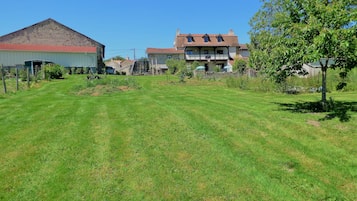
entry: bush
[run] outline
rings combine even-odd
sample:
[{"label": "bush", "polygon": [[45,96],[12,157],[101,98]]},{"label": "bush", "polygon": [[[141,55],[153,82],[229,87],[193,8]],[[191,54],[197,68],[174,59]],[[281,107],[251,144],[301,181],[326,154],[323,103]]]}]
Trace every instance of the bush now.
[{"label": "bush", "polygon": [[239,58],[240,59],[237,59],[234,61],[233,68],[234,71],[238,71],[239,74],[243,74],[245,71],[247,67],[247,61],[244,60]]},{"label": "bush", "polygon": [[46,79],[58,79],[62,78],[63,75],[65,71],[64,67],[57,64],[48,64],[43,66],[43,70],[45,70],[45,73]]},{"label": "bush", "polygon": [[187,71],[187,69],[186,62],[184,60],[168,59],[166,62],[167,67],[168,65],[169,71],[171,74],[175,74],[179,73],[183,71]]},{"label": "bush", "polygon": [[[25,81],[27,81],[27,73],[28,69],[26,68],[22,68],[24,69],[20,69],[19,72],[19,76],[20,80]],[[32,75],[29,76],[29,81],[33,81],[34,80],[34,76]]]}]

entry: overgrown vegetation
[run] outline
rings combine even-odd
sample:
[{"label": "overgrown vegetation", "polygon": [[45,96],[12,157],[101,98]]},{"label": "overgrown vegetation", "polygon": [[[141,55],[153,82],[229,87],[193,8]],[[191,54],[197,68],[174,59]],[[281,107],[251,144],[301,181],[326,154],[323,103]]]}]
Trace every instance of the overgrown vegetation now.
[{"label": "overgrown vegetation", "polygon": [[87,79],[83,78],[83,83],[74,86],[73,89],[75,94],[82,95],[88,95],[97,96],[116,92],[132,90],[141,88],[134,77],[125,77],[125,78],[117,76],[96,76],[90,77],[86,76]]},{"label": "overgrown vegetation", "polygon": [[[322,81],[320,76],[316,76],[303,78],[296,76],[291,76],[285,79],[284,82],[278,83],[271,79],[263,74],[261,74],[256,77],[248,77],[247,75],[239,76],[232,76],[225,80],[228,87],[233,88],[238,88],[247,90],[251,90],[265,92],[276,92],[296,94],[301,93],[310,93],[321,92]],[[355,84],[357,81],[357,69],[352,70],[351,72],[342,79],[341,79],[340,75],[343,71],[335,69],[337,70],[331,70],[328,76],[329,82],[326,86],[327,86],[327,92],[338,91],[357,91],[357,85]],[[339,87],[341,82],[344,83],[344,87]]]},{"label": "overgrown vegetation", "polygon": [[[180,83],[186,82],[185,81],[185,79],[186,77],[191,78],[193,77],[192,69],[188,67],[186,61],[184,60],[173,59],[169,59],[166,61],[166,65],[167,65],[169,69],[167,73],[169,74],[173,74],[177,75]],[[193,64],[196,65],[196,63]]]},{"label": "overgrown vegetation", "polygon": [[42,69],[45,73],[45,79],[58,79],[63,78],[64,73],[65,75],[65,70],[63,66],[56,64],[49,64],[42,66]]},{"label": "overgrown vegetation", "polygon": [[241,58],[236,58],[234,62],[232,68],[233,66],[233,71],[235,71],[239,73],[239,74],[243,74],[246,70],[248,67],[247,61]]}]

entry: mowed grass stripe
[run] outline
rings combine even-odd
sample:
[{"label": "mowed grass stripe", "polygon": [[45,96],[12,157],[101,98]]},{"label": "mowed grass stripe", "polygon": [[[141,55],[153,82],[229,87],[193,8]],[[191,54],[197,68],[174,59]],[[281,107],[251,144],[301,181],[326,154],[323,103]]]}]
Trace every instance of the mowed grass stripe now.
[{"label": "mowed grass stripe", "polygon": [[[279,166],[280,165],[283,168],[290,169],[295,167],[290,167],[292,162],[292,166],[294,166],[294,159],[289,159],[289,158],[285,160],[287,161],[280,162]],[[304,188],[306,188],[306,185],[304,180],[302,180],[300,185],[299,183],[297,184],[293,183],[292,185],[296,185],[293,187],[297,188],[296,187],[300,188],[301,185],[301,190],[306,191]],[[327,193],[323,191],[319,194],[315,195],[315,197],[324,196],[325,193]],[[304,149],[300,150],[301,156],[304,156]],[[306,193],[302,195],[309,196],[314,196],[310,194],[307,192],[303,192]],[[178,95],[179,98],[178,98],[182,103],[182,99],[181,96]],[[284,126],[281,127],[283,128],[287,128],[286,125]],[[266,147],[266,149],[271,149],[271,147]],[[287,142],[291,141],[290,140],[290,138],[286,138],[289,140]],[[173,102],[169,102],[170,105]],[[313,184],[316,181],[312,181]],[[286,146],[289,146],[289,143],[287,143],[288,145]],[[263,156],[263,158],[265,157],[267,156]],[[207,124],[207,123],[208,122],[204,123]],[[283,133],[285,132],[280,132]],[[183,95],[182,97],[184,97]],[[208,108],[210,108],[209,106]],[[298,192],[297,194],[299,194]],[[298,126],[298,123],[297,124]],[[312,190],[313,192],[313,189]]]},{"label": "mowed grass stripe", "polygon": [[[300,139],[291,139],[291,137],[295,135],[291,135],[290,131],[297,131],[293,129],[295,128],[294,123],[298,129],[299,122],[294,122],[296,123],[289,122],[289,125],[292,125],[292,130],[286,130],[286,126],[279,126],[274,129],[285,128],[280,132],[276,130],[278,133],[283,134],[287,132],[289,132],[288,133],[290,137],[289,137],[285,139],[284,143],[286,143],[282,146],[286,146],[286,144],[290,144],[293,145],[293,144],[298,145],[298,147],[294,146],[299,153],[298,157],[302,158],[301,163],[307,163],[304,161],[310,157],[305,154],[306,151],[311,152],[311,150],[306,150],[306,146],[302,146],[301,148],[301,144],[300,142],[302,138]],[[293,166],[298,166],[301,164],[294,164],[295,162],[290,159],[284,159],[278,164],[283,168],[287,168],[289,172],[293,169],[298,168]],[[262,136],[258,135],[250,134],[249,139],[251,140],[250,142],[261,142]],[[255,143],[255,145],[250,146],[256,150],[253,152],[257,152],[259,149],[259,147],[264,147],[264,143],[259,144]],[[321,196],[327,193],[327,192],[322,189],[321,191],[321,195],[313,195],[316,197]],[[319,162],[319,158],[322,156],[320,155],[312,158],[313,162],[316,158],[318,164]],[[216,107],[217,107],[215,111],[224,111],[224,108],[220,108],[217,104]],[[194,119],[205,119],[204,116],[213,116],[211,115],[203,115],[196,118]],[[208,101],[204,102],[206,103],[202,103],[199,105],[204,105],[206,109],[207,108],[211,108],[206,106]],[[279,150],[277,151],[281,153],[280,155],[284,155],[285,150]],[[265,150],[274,149],[274,147],[268,146],[270,147],[265,147]],[[269,157],[268,153],[266,156],[262,156],[261,158],[269,158]],[[315,192],[306,192],[312,195],[317,193]],[[209,100],[211,100],[215,98],[214,96],[211,96]],[[304,185],[304,179],[299,185]],[[250,139],[254,136],[258,136],[257,137],[256,139]],[[307,140],[311,140],[311,137],[307,136]],[[223,123],[228,121],[223,121],[221,125],[225,125]],[[264,133],[266,131],[261,130],[261,133]],[[322,172],[321,176],[325,176],[324,172],[323,174]],[[311,183],[316,183],[316,181],[311,181]],[[211,122],[207,121],[206,121],[208,125]],[[251,104],[259,105],[260,104],[254,103]],[[263,171],[268,168],[264,167]],[[201,107],[200,113],[202,113],[202,109]],[[262,119],[262,116],[260,116],[260,119]],[[267,169],[271,168],[273,167],[267,167],[269,168]],[[236,104],[239,105],[239,102]],[[253,121],[249,121],[247,122],[251,122]],[[282,138],[278,138],[276,139],[280,139]],[[317,189],[313,189],[311,190],[315,190]],[[267,134],[264,135],[268,135],[268,132]],[[296,158],[296,153],[295,156]],[[339,168],[341,167],[336,167]]]},{"label": "mowed grass stripe", "polygon": [[[96,143],[99,143],[99,151],[106,143],[102,146],[101,139],[107,139],[107,129],[98,128],[98,125],[105,126],[96,120],[107,121],[102,116],[95,117],[103,112],[102,108],[92,107],[97,103],[80,100],[74,101],[70,98],[69,100],[53,101],[54,102],[46,101],[44,105],[39,105],[40,109],[35,105],[28,104],[23,107],[21,112],[26,114],[26,110],[34,109],[29,119],[36,120],[27,122],[23,129],[14,134],[8,136],[18,139],[19,143],[25,143],[13,148],[20,156],[16,158],[11,157],[15,154],[10,154],[9,157],[22,164],[15,164],[16,167],[25,169],[23,173],[16,171],[17,177],[21,182],[23,186],[18,189],[27,189],[23,192],[15,191],[17,198],[25,198],[38,192],[38,198],[55,197],[71,190],[69,183],[75,184],[75,180],[71,180],[83,174],[83,179],[79,179],[78,186],[73,186],[76,193],[70,194],[69,198],[78,196],[79,199],[81,192],[77,190],[83,185],[83,191],[87,191],[86,186],[84,181],[88,181],[92,177],[99,176],[95,172],[91,174],[84,174],[82,170],[88,170],[90,166],[95,166],[98,161],[91,161],[87,159],[98,160],[104,156],[98,156],[93,158],[92,153],[102,153],[95,150],[91,151]],[[55,188],[60,192],[53,192],[51,196],[40,192],[48,192],[53,181]],[[26,160],[20,160],[22,155]],[[55,173],[60,173],[57,179]],[[9,182],[9,180],[4,179],[3,182]],[[32,146],[35,151],[30,151]],[[11,139],[6,142],[12,143]],[[27,102],[31,102],[38,102],[36,100]],[[32,178],[27,179],[27,175]],[[94,190],[99,186],[95,186]],[[90,139],[94,139],[94,142]]]},{"label": "mowed grass stripe", "polygon": [[[148,184],[141,186],[136,177],[131,178],[133,189],[138,188],[143,190],[136,190],[137,194],[146,190],[154,193],[158,197],[162,196],[167,197],[178,195],[188,198],[193,195],[189,193],[193,189],[202,188],[201,194],[210,197],[205,190],[211,181],[206,177],[207,181],[201,183],[199,187],[195,186],[191,186],[187,184],[192,177],[192,163],[197,167],[197,160],[201,160],[203,153],[196,153],[201,149],[206,149],[211,150],[210,146],[200,138],[187,126],[185,121],[174,113],[166,110],[165,104],[163,105],[154,101],[149,97],[141,96],[139,101],[147,104],[144,110],[143,108],[134,106],[141,103],[134,102],[130,108],[133,110],[132,115],[136,123],[132,125],[135,130],[135,135],[133,149],[134,156],[130,158],[130,163],[138,165],[144,165],[142,174],[147,175],[146,170],[151,170],[147,166],[152,166],[157,171],[150,173],[155,175],[151,177],[140,178]],[[145,114],[149,114],[146,110],[155,112],[142,118],[135,119],[136,115]],[[164,180],[167,184],[167,188],[162,189],[158,188]],[[201,175],[196,178],[205,178],[205,174],[200,173],[200,171],[195,170],[194,173]],[[214,171],[212,170],[204,170],[201,172]],[[180,185],[181,180],[186,185]],[[186,172],[188,175],[179,172]],[[130,173],[127,175],[136,175]],[[211,158],[208,162],[212,162]],[[172,175],[176,175],[174,179]],[[153,188],[157,190],[152,191]]]},{"label": "mowed grass stripe", "polygon": [[174,115],[162,109],[163,106],[155,103],[151,97],[144,94],[137,96],[137,101],[133,101],[127,109],[127,119],[130,125],[133,130],[129,149],[132,157],[127,157],[126,163],[132,168],[128,170],[126,178],[128,185],[125,195],[133,194],[134,199],[144,199],[146,195],[158,199],[170,199],[176,195],[189,196],[189,192],[190,186],[186,185],[187,175],[185,179],[183,172],[189,173],[192,166],[182,161],[177,159],[177,157],[190,158],[190,154],[186,150],[190,144],[190,131],[186,129]]},{"label": "mowed grass stripe", "polygon": [[[172,99],[168,100],[164,96],[161,100],[164,102],[158,104],[162,105],[173,113],[180,117],[180,119],[185,119],[185,124],[196,132],[197,138],[201,140],[205,140],[210,144],[211,150],[215,152],[216,158],[209,158],[206,160],[214,163],[218,160],[231,161],[229,165],[231,170],[225,165],[217,170],[217,174],[232,174],[225,179],[229,180],[229,178],[236,179],[241,181],[245,179],[247,183],[252,184],[251,176],[259,177],[259,173],[253,170],[256,168],[242,170],[246,166],[250,164],[243,160],[246,160],[237,155],[236,152],[245,152],[241,149],[245,146],[240,144],[237,148],[238,143],[243,144],[245,143],[240,140],[234,139],[237,129],[244,130],[244,124],[228,127],[226,122],[234,121],[234,119],[238,113],[233,112],[231,115],[231,110],[235,106],[228,107],[223,104],[210,103],[210,100],[215,99],[215,96],[210,95],[210,99],[202,98],[199,93],[194,97],[191,93],[184,91],[185,95],[179,94],[176,102]],[[255,191],[259,191],[259,187],[252,189],[246,188],[245,191],[252,191],[250,192],[253,196]],[[232,193],[234,198],[238,198],[241,194],[237,193]],[[256,182],[256,186],[264,185],[261,180]],[[212,122],[212,111],[217,115]],[[230,183],[226,181],[221,181],[222,183],[218,186],[225,186],[225,182]],[[168,102],[176,106],[172,108]],[[165,105],[164,99],[168,101]],[[244,189],[244,183],[243,181],[242,189]],[[233,188],[230,192],[235,192]],[[278,198],[280,196],[276,195],[274,196]],[[194,100],[186,100],[191,98]],[[247,177],[247,172],[250,172]],[[205,169],[206,165],[202,167]],[[224,100],[226,97],[222,97]]]},{"label": "mowed grass stripe", "polygon": [[[57,146],[57,142],[61,142],[63,138],[61,134],[62,126],[58,126],[50,114],[59,112],[54,109],[46,110],[46,107],[42,107],[43,109],[39,110],[31,104],[27,104],[23,106],[23,111],[32,110],[29,108],[34,108],[31,113],[32,121],[27,121],[24,123],[17,124],[17,132],[8,134],[9,138],[7,142],[13,146],[5,147],[17,153],[17,157],[14,157],[11,166],[22,171],[15,171],[16,176],[13,177],[15,185],[11,185],[11,182],[9,188],[12,189],[18,198],[23,198],[29,195],[33,195],[37,190],[41,188],[42,183],[46,181],[55,167],[54,163],[57,163],[60,156],[57,152],[53,151]],[[14,191],[16,185],[17,186],[17,190],[24,189],[19,191]],[[11,176],[11,173],[4,175]],[[7,182],[10,180],[1,180]],[[48,174],[44,174],[44,172],[48,172]],[[46,167],[51,169],[46,170]],[[54,103],[48,103],[49,105]]]}]

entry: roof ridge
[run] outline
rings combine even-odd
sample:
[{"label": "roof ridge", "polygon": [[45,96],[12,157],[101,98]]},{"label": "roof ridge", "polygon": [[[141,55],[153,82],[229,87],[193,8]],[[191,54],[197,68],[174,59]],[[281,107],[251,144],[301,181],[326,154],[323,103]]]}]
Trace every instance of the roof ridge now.
[{"label": "roof ridge", "polygon": [[4,35],[2,36],[0,36],[0,42],[2,37],[3,38],[10,35],[29,29],[32,27],[34,27],[43,24],[47,22],[53,22],[58,25],[64,28],[82,36],[88,39],[97,44],[104,46],[104,45],[93,39],[71,28],[57,21],[52,18],[49,18],[44,20],[28,26],[18,30],[12,32]]}]

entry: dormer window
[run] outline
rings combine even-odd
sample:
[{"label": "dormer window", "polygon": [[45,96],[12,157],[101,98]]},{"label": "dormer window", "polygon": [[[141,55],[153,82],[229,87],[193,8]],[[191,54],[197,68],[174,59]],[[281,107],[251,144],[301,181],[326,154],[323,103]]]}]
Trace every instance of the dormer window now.
[{"label": "dormer window", "polygon": [[190,33],[187,37],[187,41],[190,42],[195,42],[193,37]]},{"label": "dormer window", "polygon": [[204,40],[204,42],[210,42],[210,36],[209,38],[208,34],[206,34],[202,37]]},{"label": "dormer window", "polygon": [[222,36],[222,35],[219,34],[217,37],[217,41],[219,42],[223,42],[224,40]]}]

